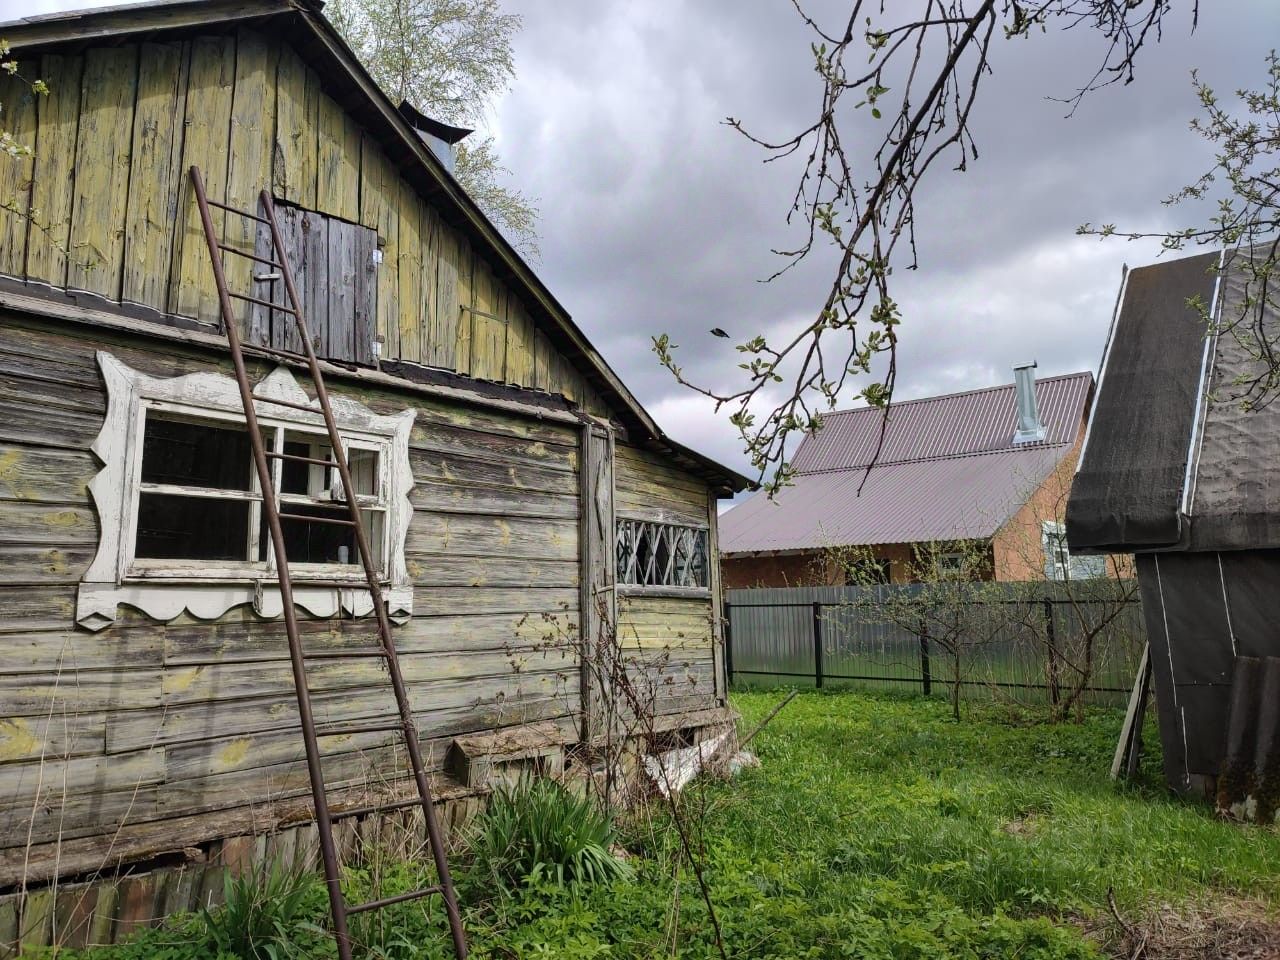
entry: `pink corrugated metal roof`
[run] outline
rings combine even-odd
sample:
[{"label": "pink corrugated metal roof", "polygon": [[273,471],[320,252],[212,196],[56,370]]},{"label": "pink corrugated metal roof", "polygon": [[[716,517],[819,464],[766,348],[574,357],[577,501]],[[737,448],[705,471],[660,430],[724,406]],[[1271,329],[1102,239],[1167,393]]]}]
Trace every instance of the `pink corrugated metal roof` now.
[{"label": "pink corrugated metal roof", "polygon": [[[991,388],[892,404],[883,447],[876,463],[883,464],[1010,449],[1016,421],[1014,386],[1010,384]],[[881,428],[881,411],[867,407],[825,414],[823,429],[803,440],[791,462],[797,472],[865,467],[873,459]],[[1044,445],[1074,443],[1094,377],[1089,372],[1039,379],[1036,386],[1039,411],[1047,432]]]},{"label": "pink corrugated metal roof", "polygon": [[880,412],[867,408],[830,414],[822,431],[805,439],[794,458],[798,473],[794,483],[771,500],[762,491],[727,512],[719,519],[721,551],[728,553],[819,548],[838,545],[899,543],[991,537],[1073,448],[1094,381],[1090,372],[1038,380],[1037,396],[1047,438],[1041,443],[1014,446],[1015,407],[1013,385],[896,404],[891,409],[884,447],[875,467],[867,477],[865,467],[872,457],[880,428]]}]

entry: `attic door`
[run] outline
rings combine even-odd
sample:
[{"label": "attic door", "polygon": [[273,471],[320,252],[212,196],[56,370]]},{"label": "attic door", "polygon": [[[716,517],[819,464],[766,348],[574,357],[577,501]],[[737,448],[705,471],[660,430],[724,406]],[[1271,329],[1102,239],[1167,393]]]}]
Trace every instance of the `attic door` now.
[{"label": "attic door", "polygon": [[[377,234],[374,230],[339,219],[277,202],[276,212],[286,253],[302,303],[302,311],[318,357],[372,366],[376,316]],[[249,343],[300,353],[303,348],[291,314],[252,304],[245,336]],[[285,306],[289,301],[282,280],[274,278],[266,264],[255,264],[255,297]],[[254,252],[265,259],[272,253],[268,226],[259,223]]]}]

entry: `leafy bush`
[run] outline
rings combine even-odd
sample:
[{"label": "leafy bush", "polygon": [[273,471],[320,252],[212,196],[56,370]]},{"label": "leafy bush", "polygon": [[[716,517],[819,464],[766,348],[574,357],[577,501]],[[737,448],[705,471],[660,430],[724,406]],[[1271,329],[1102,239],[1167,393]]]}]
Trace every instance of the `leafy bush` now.
[{"label": "leafy bush", "polygon": [[474,859],[472,870],[479,881],[491,881],[509,891],[533,884],[574,887],[631,878],[631,868],[609,850],[617,838],[611,818],[588,797],[577,795],[551,779],[526,777],[496,792],[487,811],[480,817],[470,843]]},{"label": "leafy bush", "polygon": [[308,918],[315,915],[320,885],[315,875],[309,872],[283,869],[277,865],[263,871],[248,871],[238,876],[224,874],[224,904],[216,908],[206,908],[199,914],[205,948],[216,955],[235,957],[241,960],[282,960],[307,955],[306,947],[329,935]]}]

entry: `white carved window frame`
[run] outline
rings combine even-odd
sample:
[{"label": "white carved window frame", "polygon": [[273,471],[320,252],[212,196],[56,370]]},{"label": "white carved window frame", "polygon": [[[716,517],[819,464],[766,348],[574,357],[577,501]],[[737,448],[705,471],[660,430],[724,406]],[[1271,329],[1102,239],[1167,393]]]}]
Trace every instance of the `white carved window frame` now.
[{"label": "white carved window frame", "polygon": [[[106,351],[96,354],[106,385],[108,404],[103,425],[91,448],[104,466],[88,485],[101,521],[98,550],[78,588],[76,623],[96,632],[115,622],[120,604],[135,607],[154,620],[169,621],[184,613],[200,619],[216,619],[234,606],[250,604],[258,615],[273,619],[283,615],[276,574],[269,563],[213,561],[134,561],[133,550],[141,477],[142,438],[146,412],[153,410],[205,420],[245,421],[238,387],[234,378],[214,373],[198,373],[172,378],[156,378],[133,369]],[[412,514],[410,492],[414,486],[407,445],[417,411],[409,408],[395,415],[379,415],[355,400],[332,394],[329,401],[340,432],[352,447],[378,449],[385,498],[383,592],[392,619],[403,623],[412,613],[413,589],[403,554]],[[372,601],[360,567],[313,564],[292,565],[295,604],[314,617],[364,616],[372,613]],[[315,412],[287,409],[271,403],[255,403],[255,412],[264,426],[324,431],[324,420],[317,400],[310,398],[286,367],[278,367],[256,385],[252,394],[312,407]],[[351,580],[352,587],[308,586],[307,579]]]}]

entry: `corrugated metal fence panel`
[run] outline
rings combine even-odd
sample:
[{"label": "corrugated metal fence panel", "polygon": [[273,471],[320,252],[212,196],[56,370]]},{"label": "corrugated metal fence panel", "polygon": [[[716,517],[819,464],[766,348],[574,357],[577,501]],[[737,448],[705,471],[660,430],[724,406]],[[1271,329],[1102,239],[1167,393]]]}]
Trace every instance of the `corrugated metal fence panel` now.
[{"label": "corrugated metal fence panel", "polygon": [[[961,675],[968,696],[984,690],[1004,700],[1042,704],[1052,700],[1054,687],[1069,691],[1077,674],[1065,657],[1081,655],[1088,631],[1097,633],[1092,642],[1093,675],[1084,697],[1086,704],[1123,704],[1136,672],[1145,636],[1140,603],[1135,598],[1117,609],[1114,601],[1088,600],[1066,601],[1062,589],[1046,583],[1033,594],[1011,588],[1009,600],[986,588],[968,615],[968,643],[962,648]],[[918,586],[737,589],[727,591],[734,678],[739,685],[812,684],[815,677],[814,602],[819,603],[824,683],[874,689],[923,690],[926,665],[918,635],[877,615],[868,592],[919,591]],[[945,694],[954,671],[946,650],[936,640],[929,645],[927,667],[934,693]],[[1047,641],[1051,625],[1058,655],[1051,657]]]}]

